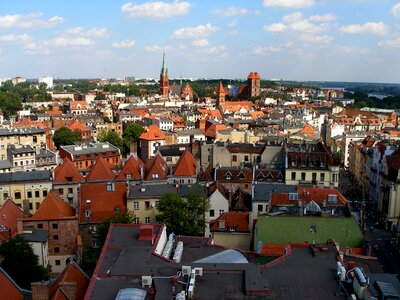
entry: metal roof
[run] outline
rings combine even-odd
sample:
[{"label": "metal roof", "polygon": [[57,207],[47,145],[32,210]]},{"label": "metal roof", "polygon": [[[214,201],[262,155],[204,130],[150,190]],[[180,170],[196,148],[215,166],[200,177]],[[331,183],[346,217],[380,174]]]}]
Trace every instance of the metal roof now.
[{"label": "metal roof", "polygon": [[228,250],[223,251],[204,258],[199,260],[195,261],[195,263],[248,263],[248,261],[243,255],[243,254],[236,250],[232,249],[228,249]]}]

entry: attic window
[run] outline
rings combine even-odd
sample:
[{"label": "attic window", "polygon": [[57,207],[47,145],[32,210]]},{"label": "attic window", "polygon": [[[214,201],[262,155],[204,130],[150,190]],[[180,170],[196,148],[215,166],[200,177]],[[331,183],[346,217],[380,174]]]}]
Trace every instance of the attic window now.
[{"label": "attic window", "polygon": [[328,203],[333,204],[337,204],[338,200],[338,196],[333,194],[329,194],[328,197]]},{"label": "attic window", "polygon": [[153,175],[152,173],[152,178],[154,179],[158,179],[158,173],[154,173]]},{"label": "attic window", "polygon": [[267,179],[267,181],[272,181],[273,177],[271,173],[269,172],[266,177]]},{"label": "attic window", "polygon": [[131,173],[128,173],[124,176],[126,176],[126,179],[131,179],[132,177]]},{"label": "attic window", "polygon": [[108,182],[107,185],[107,192],[114,192],[115,190],[115,186],[113,182]]},{"label": "attic window", "polygon": [[232,176],[230,172],[228,172],[225,176],[225,177],[227,180],[231,180],[232,178]]},{"label": "attic window", "polygon": [[238,176],[240,180],[241,178],[243,181],[244,177],[245,177],[243,172],[241,171]]},{"label": "attic window", "polygon": [[264,175],[261,171],[257,176],[258,179],[262,179],[266,177]]},{"label": "attic window", "polygon": [[298,199],[298,193],[289,193],[289,200],[297,201]]},{"label": "attic window", "polygon": [[68,182],[72,182],[72,176],[67,176],[66,179]]},{"label": "attic window", "polygon": [[234,227],[229,227],[229,231],[232,232],[236,231],[236,228]]}]

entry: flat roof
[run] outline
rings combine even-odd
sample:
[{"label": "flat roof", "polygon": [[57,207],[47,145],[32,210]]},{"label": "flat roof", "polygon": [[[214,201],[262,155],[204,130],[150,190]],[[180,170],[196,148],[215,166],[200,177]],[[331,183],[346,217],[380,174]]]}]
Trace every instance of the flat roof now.
[{"label": "flat roof", "polygon": [[103,143],[92,143],[77,145],[73,145],[61,146],[61,148],[65,151],[74,155],[91,154],[96,153],[119,151],[119,149],[113,145],[107,142]]}]

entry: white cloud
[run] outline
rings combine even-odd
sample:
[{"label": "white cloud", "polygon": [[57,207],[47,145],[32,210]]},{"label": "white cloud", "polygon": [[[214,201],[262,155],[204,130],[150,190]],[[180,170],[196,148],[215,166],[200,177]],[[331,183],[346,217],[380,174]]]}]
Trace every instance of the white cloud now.
[{"label": "white cloud", "polygon": [[275,24],[268,25],[264,25],[263,28],[264,31],[273,32],[271,33],[283,32],[287,30],[288,28],[289,27],[282,23],[273,23]]},{"label": "white cloud", "polygon": [[19,43],[23,43],[28,42],[32,40],[32,37],[26,33],[18,35],[12,34],[11,34],[0,36],[0,42]]},{"label": "white cloud", "polygon": [[117,48],[130,48],[134,46],[135,45],[135,41],[133,40],[126,39],[118,42],[114,42],[112,43],[112,47]]},{"label": "white cloud", "polygon": [[87,46],[94,45],[95,41],[92,39],[84,37],[58,37],[52,40],[45,41],[45,45],[59,47],[68,47]]},{"label": "white cloud", "polygon": [[22,28],[26,29],[45,28],[56,26],[64,21],[63,17],[58,16],[54,16],[48,19],[41,18],[43,14],[41,13],[32,13],[24,15],[21,14],[7,15],[0,16],[0,28]]},{"label": "white cloud", "polygon": [[396,4],[391,8],[391,11],[390,11],[392,15],[396,17],[400,17],[400,2]]},{"label": "white cloud", "polygon": [[360,24],[352,24],[340,27],[340,31],[343,33],[354,34],[367,33],[379,35],[385,35],[388,33],[389,29],[387,25],[385,23],[381,22],[366,22],[368,23]]},{"label": "white cloud", "polygon": [[227,27],[230,28],[236,27],[238,23],[238,21],[239,20],[235,19],[233,20],[229,23],[228,23]]},{"label": "white cloud", "polygon": [[251,53],[257,55],[262,55],[275,52],[280,52],[282,49],[279,47],[271,46],[267,46],[263,47],[261,46],[257,46],[253,48]]},{"label": "white cloud", "polygon": [[121,7],[121,11],[128,14],[128,16],[132,18],[141,17],[167,18],[173,16],[184,15],[188,13],[191,4],[188,2],[175,0],[171,3],[159,1],[151,1],[140,4],[135,4],[130,2],[126,3]]},{"label": "white cloud", "polygon": [[228,54],[228,50],[225,45],[220,45],[218,46],[217,46],[206,49],[205,50],[206,53],[209,54],[221,57],[226,57]]},{"label": "white cloud", "polygon": [[174,32],[172,36],[174,38],[196,38],[205,37],[213,33],[218,32],[219,28],[209,23],[208,23],[204,25],[199,25],[195,27],[188,27],[179,29]]},{"label": "white cloud", "polygon": [[295,12],[295,13],[287,15],[282,18],[282,22],[272,24],[263,26],[263,30],[268,32],[277,33],[287,31],[301,32],[314,33],[323,31],[327,30],[330,24],[326,22],[318,24],[316,24],[307,19],[303,18],[302,12]]},{"label": "white cloud", "polygon": [[264,6],[269,7],[275,7],[294,8],[299,8],[313,6],[314,4],[314,0],[264,0],[263,3]]},{"label": "white cloud", "polygon": [[208,40],[206,39],[197,39],[199,40],[195,40],[191,43],[195,46],[202,47],[208,46],[209,44]]},{"label": "white cloud", "polygon": [[337,16],[331,13],[327,13],[329,14],[321,15],[316,15],[312,16],[309,18],[311,21],[322,22],[330,22],[335,20]]},{"label": "white cloud", "polygon": [[400,36],[397,37],[393,39],[390,39],[382,41],[378,43],[378,46],[385,48],[400,48]]},{"label": "white cloud", "polygon": [[323,44],[328,44],[334,40],[335,39],[331,36],[327,35],[319,35],[321,36],[310,34],[302,34],[300,37],[300,39],[307,42]]},{"label": "white cloud", "polygon": [[343,46],[339,47],[339,53],[354,54],[366,54],[370,53],[370,50],[368,48],[360,47],[354,47]]},{"label": "white cloud", "polygon": [[214,9],[212,12],[214,15],[224,17],[232,17],[234,16],[247,14],[249,12],[248,9],[244,8],[234,7],[236,6],[232,6],[225,9]]},{"label": "white cloud", "polygon": [[86,30],[82,27],[74,27],[66,29],[63,33],[63,35],[81,36],[86,37],[102,37],[106,36],[108,32],[106,28],[105,27],[101,28],[98,28],[94,27],[87,30]]},{"label": "white cloud", "polygon": [[149,45],[151,46],[146,46],[145,49],[146,51],[154,53],[158,53],[167,51],[171,49],[169,46]]},{"label": "white cloud", "polygon": [[100,57],[104,57],[112,55],[112,51],[108,50],[97,50],[95,53],[95,55]]}]

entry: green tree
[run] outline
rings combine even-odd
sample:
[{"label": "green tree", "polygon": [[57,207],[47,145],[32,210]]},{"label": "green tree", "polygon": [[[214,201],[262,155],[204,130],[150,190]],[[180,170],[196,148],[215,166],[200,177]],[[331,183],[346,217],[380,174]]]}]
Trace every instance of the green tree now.
[{"label": "green tree", "polygon": [[18,236],[10,240],[0,246],[0,255],[4,257],[4,259],[1,266],[8,274],[21,288],[30,289],[30,283],[49,279],[49,271],[39,264],[39,260],[37,255],[35,255],[29,243],[21,236]]},{"label": "green tree", "polygon": [[122,151],[123,149],[123,140],[120,135],[116,132],[111,130],[101,130],[98,136],[98,140],[101,142],[107,142],[117,147]]},{"label": "green tree", "polygon": [[53,137],[53,141],[57,149],[58,149],[60,145],[72,145],[74,142],[79,141],[79,140],[74,132],[69,129],[65,127],[60,127],[62,128],[57,129],[54,134]]},{"label": "green tree", "polygon": [[204,197],[204,193],[200,190],[194,190],[188,195],[186,204],[187,216],[187,225],[185,229],[185,234],[195,236],[203,235],[206,226],[205,217],[205,212],[209,210],[210,207],[209,200]]},{"label": "green tree", "polygon": [[96,96],[95,96],[94,100],[105,100],[106,98],[104,94],[100,92],[96,92]]},{"label": "green tree", "polygon": [[178,194],[172,193],[167,193],[161,197],[159,201],[158,208],[159,213],[156,217],[157,222],[165,224],[170,232],[174,232],[176,234],[185,234],[185,227],[187,224],[187,215],[186,204]]},{"label": "green tree", "polygon": [[8,92],[0,92],[0,109],[3,111],[5,118],[9,118],[10,115],[14,115],[17,111],[22,109],[22,107],[21,98],[16,94]]},{"label": "green tree", "polygon": [[135,123],[130,123],[125,129],[123,133],[123,144],[124,152],[127,153],[129,152],[131,144],[138,141],[139,136],[144,132],[144,128],[141,126]]}]

